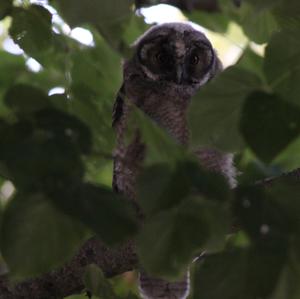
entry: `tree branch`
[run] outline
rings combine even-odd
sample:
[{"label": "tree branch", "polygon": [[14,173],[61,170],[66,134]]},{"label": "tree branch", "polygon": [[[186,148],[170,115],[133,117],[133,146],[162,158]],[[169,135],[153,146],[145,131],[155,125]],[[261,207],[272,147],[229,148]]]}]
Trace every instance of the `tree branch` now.
[{"label": "tree branch", "polygon": [[276,176],[260,180],[255,184],[260,185],[267,187],[271,187],[273,183],[279,182],[282,180],[289,180],[295,182],[300,183],[300,168],[298,168],[289,172],[284,173],[279,176]]},{"label": "tree branch", "polygon": [[114,249],[109,248],[96,238],[92,238],[86,242],[74,258],[62,268],[51,272],[36,278],[30,279],[17,284],[13,285],[4,277],[0,278],[0,299],[54,299],[63,298],[67,296],[81,292],[84,288],[82,279],[86,266],[93,263],[99,266],[107,277],[111,277],[136,268],[137,264],[137,258],[132,241],[124,245]]}]

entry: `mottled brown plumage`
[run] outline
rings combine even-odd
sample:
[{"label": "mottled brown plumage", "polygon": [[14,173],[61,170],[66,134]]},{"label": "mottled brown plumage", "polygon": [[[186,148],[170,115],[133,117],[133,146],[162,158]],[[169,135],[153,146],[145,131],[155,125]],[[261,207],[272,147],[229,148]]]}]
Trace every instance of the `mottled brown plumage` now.
[{"label": "mottled brown plumage", "polygon": [[[189,132],[187,122],[187,110],[192,97],[198,89],[216,75],[223,68],[214,50],[205,35],[188,24],[184,23],[168,23],[161,25],[154,26],[136,41],[133,47],[133,56],[124,62],[123,71],[124,81],[115,103],[113,117],[113,123],[117,136],[117,143],[115,153],[113,185],[114,189],[125,194],[134,200],[136,196],[136,182],[145,154],[145,147],[140,138],[137,123],[136,133],[131,143],[126,146],[124,138],[128,117],[132,105],[136,105],[160,126],[164,128],[178,143],[187,146],[189,141]],[[189,286],[188,272],[181,281],[170,283],[162,279],[151,278],[141,271],[140,280],[141,295],[146,299],[182,299],[187,297]],[[199,149],[195,153],[203,167],[222,173],[229,178],[230,184],[234,183],[233,179],[234,173],[232,165],[232,157],[211,149]]]}]

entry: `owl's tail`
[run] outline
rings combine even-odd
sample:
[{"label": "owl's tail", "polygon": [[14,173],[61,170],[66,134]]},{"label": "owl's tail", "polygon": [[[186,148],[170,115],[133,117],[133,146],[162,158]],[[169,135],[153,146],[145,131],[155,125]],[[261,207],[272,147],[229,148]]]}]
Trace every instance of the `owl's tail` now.
[{"label": "owl's tail", "polygon": [[152,277],[147,274],[141,269],[139,276],[139,288],[140,294],[143,299],[186,299],[189,294],[190,286],[190,278],[189,271],[187,271],[181,280],[170,282],[163,279],[156,278]]}]

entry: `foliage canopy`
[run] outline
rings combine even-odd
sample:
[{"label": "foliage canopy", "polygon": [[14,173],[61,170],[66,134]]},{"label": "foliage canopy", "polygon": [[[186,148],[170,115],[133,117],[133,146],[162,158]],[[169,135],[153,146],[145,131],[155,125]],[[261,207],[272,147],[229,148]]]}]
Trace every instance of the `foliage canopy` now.
[{"label": "foliage canopy", "polygon": [[[89,236],[96,234],[109,245],[118,244],[129,238],[137,239],[138,253],[143,267],[152,274],[172,279],[178,277],[201,251],[206,250],[205,257],[192,264],[193,290],[190,299],[211,299],[300,298],[300,184],[292,179],[275,182],[270,189],[253,184],[256,180],[269,177],[300,166],[300,4],[298,0],[243,0],[239,6],[230,0],[219,0],[219,11],[209,13],[195,9],[186,14],[187,18],[219,34],[225,34],[232,22],[239,25],[249,40],[237,62],[200,90],[193,100],[189,112],[189,121],[191,132],[191,149],[182,149],[140,111],[136,110],[135,115],[141,125],[142,138],[148,147],[148,154],[143,172],[139,180],[138,198],[147,216],[143,228],[138,227],[133,207],[127,200],[113,193],[110,186],[114,133],[111,127],[111,112],[115,95],[121,84],[121,59],[130,54],[130,43],[147,28],[142,17],[135,15],[133,0],[51,0],[49,7],[24,1],[1,0],[0,5],[0,18],[9,25],[9,35],[24,52],[17,56],[0,49],[0,204],[0,250],[12,278],[19,280],[40,275],[60,266],[72,256]],[[236,153],[236,164],[240,172],[238,189],[230,190],[222,177],[205,172],[195,162],[191,153],[193,146],[209,146]],[[86,286],[97,298],[138,298],[132,293],[122,297],[104,277],[100,270],[91,265],[84,278]],[[85,45],[72,38],[64,28],[67,24],[72,28],[79,26],[87,28],[93,35],[93,45]],[[41,66],[41,70],[35,73],[27,67],[28,58],[34,58]],[[266,44],[265,53],[257,53],[253,44]],[[13,194],[7,196],[4,191],[10,181],[14,187]],[[63,95],[52,91],[56,86],[64,89]],[[57,14],[63,18],[64,22],[53,20]],[[233,222],[239,229],[230,234]],[[161,1],[143,1],[151,6]]]}]

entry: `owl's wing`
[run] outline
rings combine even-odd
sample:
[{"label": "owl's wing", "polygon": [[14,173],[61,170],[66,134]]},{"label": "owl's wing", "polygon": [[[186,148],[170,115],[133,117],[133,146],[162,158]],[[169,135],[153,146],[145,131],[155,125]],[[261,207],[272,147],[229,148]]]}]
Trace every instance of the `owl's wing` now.
[{"label": "owl's wing", "polygon": [[118,92],[113,108],[112,117],[112,126],[115,127],[118,122],[123,114],[124,106],[124,96],[125,98],[124,91],[125,91],[124,84],[123,84]]},{"label": "owl's wing", "polygon": [[[125,98],[124,92],[125,88],[123,83],[117,94],[112,113],[112,127],[115,128],[119,122],[124,112],[124,96]],[[120,162],[118,162],[116,156],[114,159],[113,173],[113,177],[112,186],[114,191],[118,193],[120,192],[120,188],[118,186],[118,176],[120,166]],[[115,155],[119,150],[120,152],[120,148],[117,147],[116,151],[115,149]],[[120,130],[117,130],[117,139],[119,138],[118,135],[118,131]]]}]

